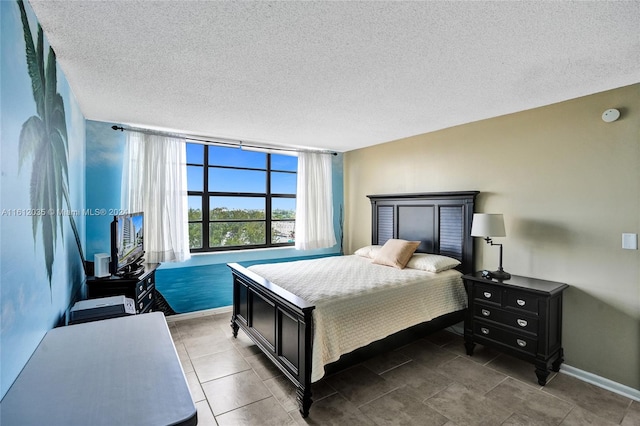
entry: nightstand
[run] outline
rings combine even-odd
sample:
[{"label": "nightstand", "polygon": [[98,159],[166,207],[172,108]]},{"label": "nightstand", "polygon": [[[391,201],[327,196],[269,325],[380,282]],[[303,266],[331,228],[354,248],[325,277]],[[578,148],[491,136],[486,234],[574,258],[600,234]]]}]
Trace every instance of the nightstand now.
[{"label": "nightstand", "polygon": [[86,281],[87,295],[88,299],[100,298],[110,296],[122,295],[133,300],[135,305],[136,314],[151,312],[154,310],[155,294],[155,272],[160,264],[143,264],[144,270],[140,275],[133,277],[124,277],[113,275],[104,278],[88,277]]},{"label": "nightstand", "polygon": [[562,295],[568,284],[513,275],[509,280],[499,280],[483,277],[481,271],[463,276],[468,297],[468,308],[465,318],[464,337],[467,354],[472,355],[476,343],[494,348],[534,364],[539,385],[545,386],[550,370],[559,371],[560,365],[564,360],[561,340],[562,328]]}]

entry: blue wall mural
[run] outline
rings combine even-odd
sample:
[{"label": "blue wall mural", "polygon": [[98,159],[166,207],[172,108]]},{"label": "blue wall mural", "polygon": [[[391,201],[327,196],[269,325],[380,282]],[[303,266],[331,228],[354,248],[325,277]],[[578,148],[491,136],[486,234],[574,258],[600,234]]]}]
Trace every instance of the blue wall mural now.
[{"label": "blue wall mural", "polygon": [[121,131],[116,132],[111,129],[112,123],[107,123],[87,120],[86,125],[87,138],[86,155],[86,180],[87,184],[86,195],[87,208],[94,214],[86,216],[87,242],[86,246],[87,260],[93,261],[95,253],[105,253],[110,254],[110,224],[113,218],[113,214],[120,208],[121,198],[121,189],[122,165],[125,142],[125,135]]},{"label": "blue wall mural", "polygon": [[[334,255],[340,252],[340,243],[333,248],[319,250],[299,251],[292,248],[286,248],[234,251],[194,255],[186,262],[162,264],[156,275],[156,286],[176,312],[183,313],[228,306],[231,302],[231,274],[226,266],[227,262],[247,262],[251,263],[296,260],[303,258]],[[121,132],[111,130],[112,123],[97,122],[88,120],[87,125],[87,167],[86,172],[87,210],[111,210],[120,208],[120,187],[122,168],[122,161],[126,136]],[[95,253],[109,252],[110,242],[110,226],[111,217],[87,216],[87,259],[91,261]],[[343,204],[343,158],[341,154],[332,157],[334,208],[334,224],[339,242],[340,222],[340,208]]]},{"label": "blue wall mural", "polygon": [[[159,290],[169,303],[172,309],[178,313],[185,313],[232,306],[232,274],[226,263],[214,263],[205,265],[159,269],[156,273],[156,283]],[[300,256],[303,252],[297,252],[298,256],[266,258],[259,258],[255,260],[241,260],[248,258],[247,253],[237,253],[231,261],[237,262],[246,267],[256,264],[282,262],[287,262],[310,259],[340,254],[336,252],[313,255]]]},{"label": "blue wall mural", "polygon": [[83,210],[85,206],[85,120],[29,5],[2,1],[0,5],[1,31],[1,121],[0,262],[0,359],[2,367],[0,397],[4,395],[46,332],[64,320],[67,310],[79,293],[84,279],[82,244],[85,238]]}]

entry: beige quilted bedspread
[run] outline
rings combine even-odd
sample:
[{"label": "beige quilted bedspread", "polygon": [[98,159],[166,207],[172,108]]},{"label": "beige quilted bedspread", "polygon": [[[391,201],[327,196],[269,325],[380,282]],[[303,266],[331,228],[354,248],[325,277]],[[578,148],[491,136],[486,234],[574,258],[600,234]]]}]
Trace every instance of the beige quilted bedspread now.
[{"label": "beige quilted bedspread", "polygon": [[453,270],[435,273],[406,268],[402,270],[386,266],[374,264],[368,258],[352,255],[283,263],[255,265],[249,269],[281,287],[316,305],[313,315],[314,325],[312,367],[312,383],[324,377],[324,365],[337,360],[342,355],[406,328],[466,307],[466,295],[460,272]]}]

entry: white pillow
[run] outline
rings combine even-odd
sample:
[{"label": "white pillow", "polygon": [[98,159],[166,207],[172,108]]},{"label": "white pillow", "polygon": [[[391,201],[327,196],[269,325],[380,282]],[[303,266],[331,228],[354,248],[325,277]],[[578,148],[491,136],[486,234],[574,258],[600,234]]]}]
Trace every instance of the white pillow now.
[{"label": "white pillow", "polygon": [[363,257],[365,257],[373,259],[377,253],[382,247],[381,245],[370,245],[361,248],[355,251],[354,254]]},{"label": "white pillow", "polygon": [[406,265],[407,268],[422,270],[430,272],[440,272],[457,267],[461,262],[456,259],[441,255],[431,254],[415,253],[409,260]]}]

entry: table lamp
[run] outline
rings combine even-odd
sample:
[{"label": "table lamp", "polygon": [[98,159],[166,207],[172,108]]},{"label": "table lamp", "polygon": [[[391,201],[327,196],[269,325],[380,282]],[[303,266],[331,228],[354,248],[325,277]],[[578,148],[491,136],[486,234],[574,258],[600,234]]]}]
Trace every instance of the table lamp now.
[{"label": "table lamp", "polygon": [[476,237],[481,237],[485,239],[487,243],[493,246],[496,245],[500,247],[499,258],[499,266],[498,270],[489,273],[489,277],[501,280],[507,280],[511,278],[511,274],[504,271],[502,266],[503,252],[502,244],[497,244],[492,241],[491,237],[506,237],[503,216],[502,214],[486,214],[478,213],[473,215],[471,231],[471,236]]}]

